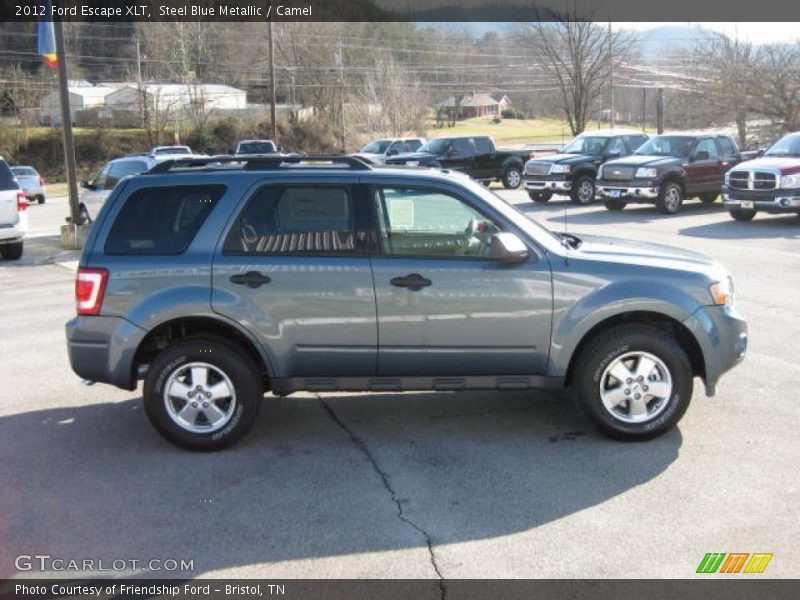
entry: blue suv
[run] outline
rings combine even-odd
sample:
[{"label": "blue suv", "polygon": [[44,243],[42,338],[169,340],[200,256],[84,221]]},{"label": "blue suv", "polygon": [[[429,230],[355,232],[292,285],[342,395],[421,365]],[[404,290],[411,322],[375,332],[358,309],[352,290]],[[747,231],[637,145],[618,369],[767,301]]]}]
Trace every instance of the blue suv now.
[{"label": "blue suv", "polygon": [[652,439],[675,425],[691,401],[694,376],[702,377],[710,395],[721,375],[744,357],[747,342],[746,325],[735,309],[732,279],[720,265],[697,254],[663,246],[549,232],[466,175],[435,169],[370,166],[355,157],[258,157],[173,160],[119,182],[98,214],[82,255],[76,281],[77,316],[66,324],[70,364],[79,377],[133,390],[142,378],[145,410],[155,428],[171,442],[193,450],[216,450],[235,443],[252,427],[265,392],[281,396],[298,391],[353,391],[570,389],[580,408],[605,432],[620,439]]}]

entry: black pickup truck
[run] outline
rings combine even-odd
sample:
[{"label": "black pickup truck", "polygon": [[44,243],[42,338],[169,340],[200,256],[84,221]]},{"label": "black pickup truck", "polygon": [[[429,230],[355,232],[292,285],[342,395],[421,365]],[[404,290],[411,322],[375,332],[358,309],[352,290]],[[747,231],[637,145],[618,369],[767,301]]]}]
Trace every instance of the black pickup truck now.
[{"label": "black pickup truck", "polygon": [[402,154],[386,159],[386,165],[400,165],[447,168],[463,172],[475,179],[487,183],[500,180],[506,189],[515,189],[520,186],[525,162],[534,155],[532,150],[511,150],[497,149],[489,136],[459,136],[457,137],[439,137],[430,140],[415,152]]},{"label": "black pickup truck", "polygon": [[598,195],[604,200],[605,207],[610,210],[621,210],[629,203],[654,203],[663,214],[674,214],[680,211],[685,198],[698,197],[705,203],[713,203],[721,193],[726,171],[743,160],[743,156],[732,136],[721,133],[673,133],[653,137],[630,156],[606,162],[600,169],[596,183]]},{"label": "black pickup truck", "polygon": [[589,204],[595,200],[595,181],[599,166],[607,161],[629,155],[648,140],[648,136],[638,131],[604,130],[596,130],[581,134],[568,143],[557,154],[531,159],[525,165],[524,177],[525,187],[530,198],[535,202],[548,202],[554,194],[568,194],[574,204]]}]

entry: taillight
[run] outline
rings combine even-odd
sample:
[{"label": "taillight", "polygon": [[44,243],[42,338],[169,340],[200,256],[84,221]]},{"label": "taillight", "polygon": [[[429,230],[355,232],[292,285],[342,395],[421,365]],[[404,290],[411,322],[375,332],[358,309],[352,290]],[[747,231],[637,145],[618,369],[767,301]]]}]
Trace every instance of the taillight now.
[{"label": "taillight", "polygon": [[28,206],[27,197],[26,199],[25,193],[21,191],[17,193],[17,204],[18,212],[22,212],[27,210]]},{"label": "taillight", "polygon": [[108,271],[105,269],[79,268],[77,273],[75,287],[75,292],[77,312],[80,315],[95,315],[99,313],[102,304],[108,278]]},{"label": "taillight", "polygon": [[42,177],[40,175],[39,180],[39,185],[40,187],[44,187],[46,184],[46,180]]}]

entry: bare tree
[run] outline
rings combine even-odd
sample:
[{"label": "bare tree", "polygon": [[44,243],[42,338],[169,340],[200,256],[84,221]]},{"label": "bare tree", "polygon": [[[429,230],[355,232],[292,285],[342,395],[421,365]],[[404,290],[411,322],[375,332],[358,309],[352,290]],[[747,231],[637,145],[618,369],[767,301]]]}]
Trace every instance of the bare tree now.
[{"label": "bare tree", "polygon": [[755,59],[755,68],[750,76],[755,90],[752,109],[770,119],[784,131],[795,131],[800,129],[800,45],[784,43],[763,46],[758,49]]},{"label": "bare tree", "polygon": [[611,72],[618,70],[631,53],[634,37],[627,31],[617,31],[610,34],[604,27],[588,20],[579,20],[569,14],[563,14],[559,21],[530,23],[520,31],[520,41],[531,49],[532,55],[542,61],[541,67],[558,88],[563,110],[573,135],[584,132],[594,100],[602,96],[609,83]]}]

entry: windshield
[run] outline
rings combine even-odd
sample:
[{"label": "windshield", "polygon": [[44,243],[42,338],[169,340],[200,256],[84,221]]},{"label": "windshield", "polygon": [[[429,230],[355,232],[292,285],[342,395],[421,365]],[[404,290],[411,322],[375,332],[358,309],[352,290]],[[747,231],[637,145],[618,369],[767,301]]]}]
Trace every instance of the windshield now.
[{"label": "windshield", "polygon": [[437,138],[429,141],[419,148],[418,152],[422,152],[434,154],[439,154],[445,152],[452,142],[451,138]]},{"label": "windshield", "polygon": [[782,138],[767,150],[764,154],[766,156],[800,156],[800,134],[791,134]]},{"label": "windshield", "polygon": [[190,150],[186,147],[169,147],[167,148],[161,148],[155,149],[154,154],[158,155],[161,154],[191,154]]},{"label": "windshield", "polygon": [[583,136],[574,139],[563,148],[562,153],[567,154],[584,154],[596,156],[602,154],[608,140],[608,137],[587,136]]},{"label": "windshield", "polygon": [[264,154],[275,153],[277,150],[273,142],[269,141],[263,142],[248,142],[239,144],[237,153],[242,154]]},{"label": "windshield", "polygon": [[377,154],[384,154],[391,142],[391,140],[374,140],[361,148],[361,152]]},{"label": "windshield", "polygon": [[695,138],[691,136],[661,136],[652,138],[634,152],[637,155],[644,155],[667,156],[682,158],[688,157],[692,147]]},{"label": "windshield", "polygon": [[30,167],[12,167],[11,170],[16,176],[30,176],[34,177],[38,175],[34,169]]}]

